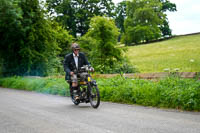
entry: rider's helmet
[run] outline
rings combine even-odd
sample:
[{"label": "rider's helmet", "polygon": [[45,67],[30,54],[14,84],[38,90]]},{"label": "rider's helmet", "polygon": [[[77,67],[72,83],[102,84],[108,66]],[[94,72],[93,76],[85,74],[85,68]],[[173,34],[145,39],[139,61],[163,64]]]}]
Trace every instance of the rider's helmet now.
[{"label": "rider's helmet", "polygon": [[80,50],[80,46],[76,43],[72,43],[71,48],[72,48],[72,52],[73,51],[76,49]]}]

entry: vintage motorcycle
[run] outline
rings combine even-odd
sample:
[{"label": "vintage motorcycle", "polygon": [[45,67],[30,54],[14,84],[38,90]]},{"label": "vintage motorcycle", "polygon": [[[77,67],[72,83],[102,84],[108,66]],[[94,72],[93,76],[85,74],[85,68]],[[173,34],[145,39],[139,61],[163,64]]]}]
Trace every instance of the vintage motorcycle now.
[{"label": "vintage motorcycle", "polygon": [[98,89],[96,81],[91,77],[90,72],[92,71],[92,67],[88,66],[89,65],[85,65],[78,71],[73,72],[76,73],[78,78],[78,85],[77,90],[74,90],[70,91],[70,93],[72,101],[75,105],[79,105],[79,103],[90,103],[93,108],[98,108],[98,107],[100,104],[100,96],[99,89]]}]

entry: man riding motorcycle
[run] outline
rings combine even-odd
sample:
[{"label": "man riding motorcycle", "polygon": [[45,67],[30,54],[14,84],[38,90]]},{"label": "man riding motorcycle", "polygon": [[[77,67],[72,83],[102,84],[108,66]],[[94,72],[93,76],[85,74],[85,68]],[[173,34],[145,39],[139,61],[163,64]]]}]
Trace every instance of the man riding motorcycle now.
[{"label": "man riding motorcycle", "polygon": [[[85,65],[90,65],[90,64],[84,54],[85,53],[80,52],[80,47],[77,43],[73,43],[71,46],[72,50],[72,53],[66,55],[64,61],[64,69],[66,73],[65,78],[65,80],[69,83],[70,87],[70,92],[72,92],[74,90],[78,90],[78,76],[76,72],[78,72],[82,66],[83,67]],[[78,100],[78,97],[77,98]]]}]

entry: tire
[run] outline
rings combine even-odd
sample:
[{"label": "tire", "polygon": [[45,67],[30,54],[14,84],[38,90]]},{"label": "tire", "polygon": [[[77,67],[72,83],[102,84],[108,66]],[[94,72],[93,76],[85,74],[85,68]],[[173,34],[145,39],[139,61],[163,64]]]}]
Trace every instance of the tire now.
[{"label": "tire", "polygon": [[90,90],[89,100],[92,107],[94,108],[98,108],[98,107],[100,104],[100,95],[99,90],[97,86],[98,85],[92,85],[88,87],[90,87],[89,91]]}]

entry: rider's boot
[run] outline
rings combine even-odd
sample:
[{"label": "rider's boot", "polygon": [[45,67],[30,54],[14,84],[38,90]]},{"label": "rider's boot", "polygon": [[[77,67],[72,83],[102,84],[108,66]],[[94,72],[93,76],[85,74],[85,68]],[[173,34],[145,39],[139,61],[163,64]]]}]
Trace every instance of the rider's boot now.
[{"label": "rider's boot", "polygon": [[76,100],[79,100],[80,98],[79,94],[79,90],[78,87],[71,87],[73,92],[75,94],[74,97],[75,95],[74,99]]}]

